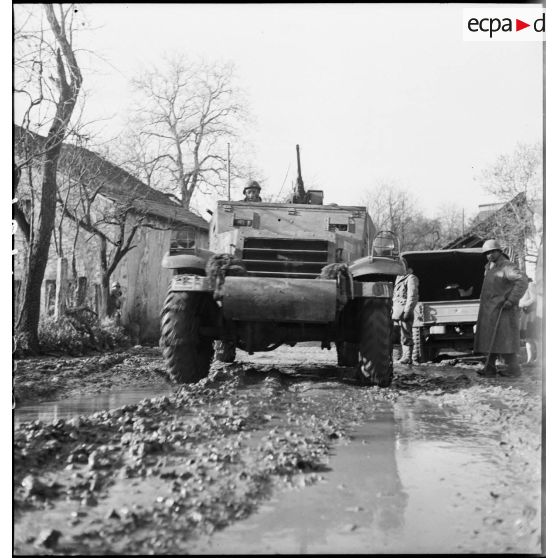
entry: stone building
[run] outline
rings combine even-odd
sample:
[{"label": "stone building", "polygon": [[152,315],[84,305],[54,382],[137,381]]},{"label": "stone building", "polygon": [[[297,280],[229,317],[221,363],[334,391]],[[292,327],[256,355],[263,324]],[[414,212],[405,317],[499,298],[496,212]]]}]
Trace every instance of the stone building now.
[{"label": "stone building", "polygon": [[[173,244],[191,248],[207,248],[209,224],[203,218],[184,208],[170,196],[148,186],[108,160],[85,148],[64,144],[58,168],[59,199],[56,221],[41,293],[41,315],[53,314],[57,277],[61,277],[59,267],[67,265],[67,303],[70,307],[78,301],[102,315],[103,301],[107,295],[103,280],[102,250],[106,249],[107,261],[111,262],[116,252],[128,246],[130,232],[135,231],[129,243],[130,248],[118,263],[110,277],[110,283],[118,280],[123,290],[121,317],[124,326],[134,323],[134,329],[142,341],[155,341],[159,335],[159,317],[172,271],[160,267],[163,257]],[[31,222],[40,204],[37,193],[40,189],[40,165],[30,165],[22,171],[17,193],[19,206]],[[25,272],[26,242],[21,231],[17,229],[14,239],[15,254],[13,266],[14,286],[14,310],[16,318],[20,301],[19,289]],[[45,139],[35,135],[33,140],[39,143]],[[15,147],[16,162],[21,155]],[[76,225],[76,220],[81,220],[81,226]]]}]

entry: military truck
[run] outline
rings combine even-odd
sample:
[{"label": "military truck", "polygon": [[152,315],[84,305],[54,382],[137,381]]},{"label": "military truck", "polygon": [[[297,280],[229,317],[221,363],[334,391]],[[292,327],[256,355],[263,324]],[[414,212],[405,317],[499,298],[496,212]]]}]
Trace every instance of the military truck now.
[{"label": "military truck", "polygon": [[208,375],[214,352],[219,360],[234,362],[236,349],[248,352],[270,351],[284,344],[291,346],[301,342],[319,341],[324,349],[335,343],[339,365],[356,367],[356,377],[364,384],[386,387],[391,384],[393,372],[391,335],[392,331],[391,308],[394,279],[403,270],[397,237],[389,232],[376,233],[364,206],[323,205],[323,191],[304,189],[300,166],[300,153],[297,145],[298,178],[296,190],[288,203],[231,201],[219,201],[210,223],[210,250],[192,248],[165,255],[163,266],[175,270],[162,311],[160,343],[170,376],[180,383],[195,382]]},{"label": "military truck", "polygon": [[403,252],[403,256],[419,280],[419,301],[415,310],[415,317],[413,325],[414,354],[412,359],[418,362],[433,361],[441,350],[448,350],[462,352],[473,352],[474,330],[478,315],[486,259],[480,248],[459,249]]}]

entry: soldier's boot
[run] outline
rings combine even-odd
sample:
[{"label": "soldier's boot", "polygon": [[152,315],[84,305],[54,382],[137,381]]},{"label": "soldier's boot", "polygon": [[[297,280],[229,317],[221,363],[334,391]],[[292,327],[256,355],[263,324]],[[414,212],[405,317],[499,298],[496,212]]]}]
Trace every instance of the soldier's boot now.
[{"label": "soldier's boot", "polygon": [[412,346],[407,345],[403,345],[402,348],[402,358],[397,362],[400,364],[408,365],[412,365],[413,364],[412,359]]},{"label": "soldier's boot", "polygon": [[498,373],[496,365],[496,354],[492,354],[488,356],[488,360],[485,366],[482,371],[477,371],[477,374],[483,377],[497,377]]},{"label": "soldier's boot", "polygon": [[521,369],[518,360],[517,355],[513,353],[508,354],[504,354],[503,357],[506,364],[506,368],[499,371],[499,374],[504,377],[517,377],[521,376]]}]

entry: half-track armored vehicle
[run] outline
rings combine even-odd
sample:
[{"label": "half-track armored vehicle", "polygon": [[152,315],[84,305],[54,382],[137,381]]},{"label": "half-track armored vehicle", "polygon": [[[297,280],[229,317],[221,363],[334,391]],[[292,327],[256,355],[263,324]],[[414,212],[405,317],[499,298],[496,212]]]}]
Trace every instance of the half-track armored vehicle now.
[{"label": "half-track armored vehicle", "polygon": [[390,232],[377,233],[365,207],[353,206],[323,205],[323,191],[304,189],[297,146],[298,176],[296,189],[289,203],[274,203],[235,201],[219,201],[210,224],[210,250],[192,248],[166,255],[162,265],[175,270],[162,311],[160,344],[170,375],[179,383],[196,382],[208,375],[212,358],[233,363],[237,349],[252,353],[272,350],[284,344],[292,346],[300,342],[319,341],[324,349],[335,343],[339,365],[355,367],[357,377],[364,384],[386,387],[391,384],[393,374],[391,313],[393,285],[396,276],[404,271],[397,238]]}]

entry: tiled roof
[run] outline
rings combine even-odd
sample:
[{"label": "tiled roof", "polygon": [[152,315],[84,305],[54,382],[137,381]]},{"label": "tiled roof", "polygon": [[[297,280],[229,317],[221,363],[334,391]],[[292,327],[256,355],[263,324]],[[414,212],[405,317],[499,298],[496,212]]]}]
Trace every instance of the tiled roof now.
[{"label": "tiled roof", "polygon": [[509,201],[492,210],[483,210],[478,213],[465,233],[446,245],[441,249],[468,248],[481,246],[486,238],[481,231],[490,227],[491,222],[497,215],[508,211],[514,206],[518,207],[524,204],[526,200],[524,192],[518,194]]},{"label": "tiled roof", "polygon": [[125,195],[104,190],[101,195],[120,203],[130,203],[139,213],[146,214],[168,221],[198,227],[205,230],[209,230],[209,223],[201,217],[195,214],[191,211],[177,204],[167,201],[164,203],[147,199],[137,198],[131,200]]},{"label": "tiled roof", "polygon": [[[208,230],[209,224],[204,219],[173,201],[164,193],[150,187],[120,167],[112,163],[96,153],[85,148],[63,143],[59,163],[59,170],[68,170],[78,161],[83,172],[94,174],[97,181],[102,180],[100,192],[104,196],[115,201],[131,203],[140,211],[167,220],[183,224],[188,224]],[[38,134],[30,134],[38,145],[42,143],[47,139]],[[18,137],[24,131],[19,127],[15,125],[14,136]]]},{"label": "tiled roof", "polygon": [[163,203],[145,200],[136,200],[132,203],[139,211],[143,211],[150,214],[167,220],[195,226],[205,230],[209,230],[209,224],[206,220],[189,210],[175,204]]}]

